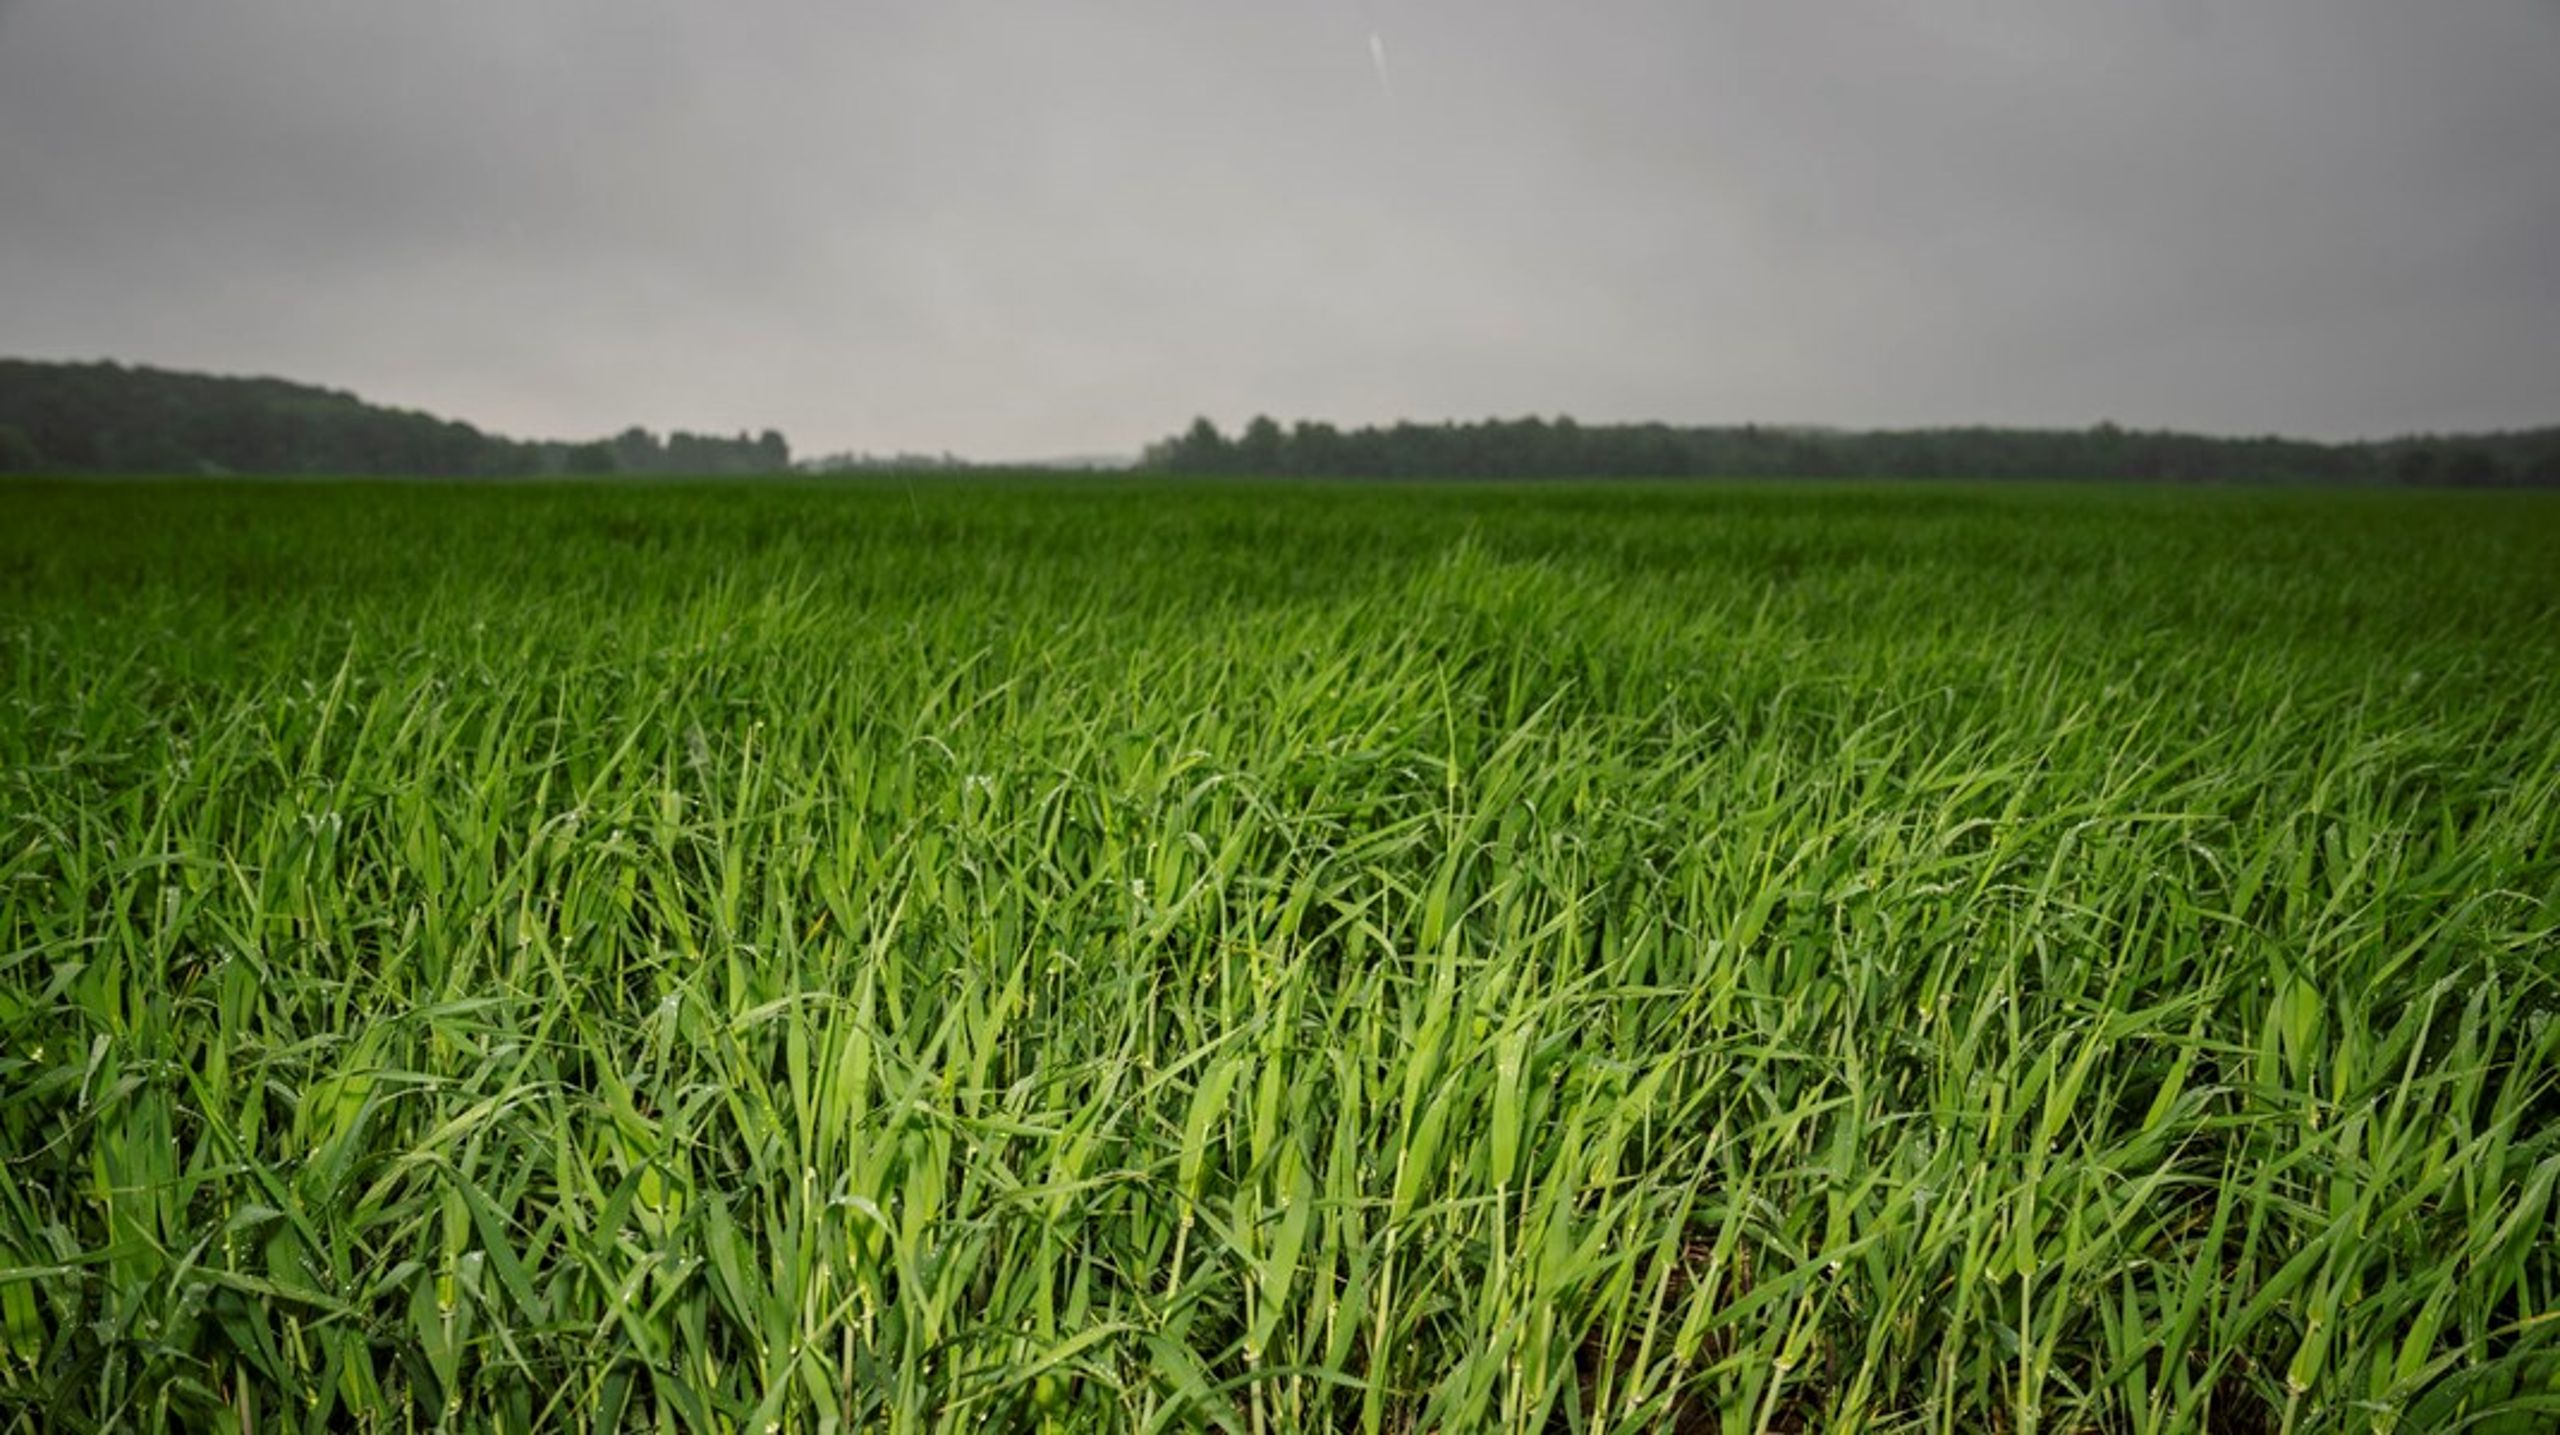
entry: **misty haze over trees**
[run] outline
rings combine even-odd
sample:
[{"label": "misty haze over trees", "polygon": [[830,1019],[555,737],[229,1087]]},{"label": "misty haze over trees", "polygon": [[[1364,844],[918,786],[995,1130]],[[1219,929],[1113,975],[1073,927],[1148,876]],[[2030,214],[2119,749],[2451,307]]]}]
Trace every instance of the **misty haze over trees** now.
[{"label": "misty haze over trees", "polygon": [[946,451],[939,453],[841,451],[802,459],[794,466],[805,473],[888,473],[965,471],[978,466],[963,457]]},{"label": "misty haze over trees", "polygon": [[1474,479],[1619,477],[2017,479],[2177,482],[2392,483],[2426,486],[2560,486],[2560,428],[2331,444],[2275,437],[2230,438],[2099,425],[2085,430],[1972,427],[1878,432],[1764,425],[1684,427],[1663,424],[1581,425],[1566,417],[1346,429],[1307,420],[1288,427],[1259,415],[1231,438],[1206,417],[1145,451],[1140,467],[1167,474]]}]

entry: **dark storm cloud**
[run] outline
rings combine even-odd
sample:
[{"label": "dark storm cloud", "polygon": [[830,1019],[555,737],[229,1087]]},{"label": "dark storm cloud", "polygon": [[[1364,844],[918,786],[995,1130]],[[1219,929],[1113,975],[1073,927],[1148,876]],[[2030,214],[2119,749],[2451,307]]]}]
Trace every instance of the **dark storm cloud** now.
[{"label": "dark storm cloud", "polygon": [[1129,449],[1198,412],[1373,419],[1569,411],[1588,419],[2131,423],[2340,435],[2552,421],[2560,403],[2560,9],[2546,0],[2282,0],[2278,3],[1503,3],[1409,0],[671,4],[613,0],[360,6],[292,0],[0,0],[0,351],[288,373],[534,435],[651,425],[785,427],[804,447],[949,447],[991,456]]}]

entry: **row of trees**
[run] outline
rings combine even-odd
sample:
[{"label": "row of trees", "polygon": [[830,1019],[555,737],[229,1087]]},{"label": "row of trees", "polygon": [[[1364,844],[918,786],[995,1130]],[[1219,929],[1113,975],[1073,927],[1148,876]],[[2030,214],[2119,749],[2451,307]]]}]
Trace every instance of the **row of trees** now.
[{"label": "row of trees", "polygon": [[[1769,426],[1581,425],[1566,417],[1343,429],[1317,421],[1284,426],[1261,415],[1231,438],[1207,418],[1146,450],[1140,468],[1170,474],[1479,479],[1609,477],[1950,477],[2179,482],[2401,483],[2419,486],[2560,486],[2560,428],[2340,444],[2128,430],[2110,423],[2083,430],[1975,428],[1875,431]],[[432,415],[371,405],[351,394],[273,379],[220,377],[141,367],[0,360],[0,472],[116,472],[479,476],[612,473],[713,474],[780,472],[793,466],[783,434],[654,434],[637,426],[596,442],[517,441]],[[963,468],[954,456],[838,454],[802,466],[824,470]]]},{"label": "row of trees", "polygon": [[860,451],[843,451],[802,459],[797,466],[801,471],[811,473],[889,473],[966,472],[979,466],[947,450],[937,454],[901,452],[883,454]]},{"label": "row of trees", "polygon": [[753,437],[742,431],[732,438],[675,431],[662,440],[644,428],[634,426],[606,441],[570,447],[565,465],[567,471],[582,473],[734,474],[783,472],[793,464],[788,443],[781,433],[769,429]]},{"label": "row of trees", "polygon": [[2560,427],[2501,434],[2330,444],[2272,437],[2236,438],[2125,429],[2107,422],[2085,430],[1968,428],[1880,431],[1768,426],[1581,425],[1568,417],[1345,429],[1314,421],[1288,426],[1259,415],[1231,438],[1206,417],[1145,451],[1140,467],[1170,474],[1478,479],[1608,477],[1833,477],[2038,479],[2179,482],[2404,483],[2458,486],[2560,486]]},{"label": "row of trees", "polygon": [[458,477],[629,472],[703,474],[778,472],[791,466],[789,444],[777,430],[731,437],[675,432],[663,438],[637,426],[605,440],[582,443],[514,440],[432,415],[372,405],[348,393],[266,378],[231,378],[108,363],[76,364],[0,360],[0,472],[336,474]]}]

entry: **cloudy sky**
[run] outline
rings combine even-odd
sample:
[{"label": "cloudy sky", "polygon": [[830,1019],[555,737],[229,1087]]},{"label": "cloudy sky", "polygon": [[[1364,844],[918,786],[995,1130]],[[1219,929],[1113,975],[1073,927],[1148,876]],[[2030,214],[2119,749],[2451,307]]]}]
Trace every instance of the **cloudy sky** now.
[{"label": "cloudy sky", "polygon": [[0,354],[123,360],[310,379],[527,436],[585,436],[625,426],[785,429],[799,449],[929,449],[1000,458],[1129,451],[1199,414],[1369,421],[1569,412],[1585,420],[2094,423],[2342,436],[2560,422],[2560,0],[735,0],[0,0]]}]

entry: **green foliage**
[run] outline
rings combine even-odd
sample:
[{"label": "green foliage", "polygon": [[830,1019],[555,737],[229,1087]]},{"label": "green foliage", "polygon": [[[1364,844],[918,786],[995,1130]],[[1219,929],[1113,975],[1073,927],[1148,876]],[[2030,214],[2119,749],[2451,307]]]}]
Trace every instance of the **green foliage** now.
[{"label": "green foliage", "polygon": [[44,457],[31,438],[18,426],[0,423],[0,474],[25,474],[40,472],[45,466]]},{"label": "green foliage", "polygon": [[497,1429],[2546,1430],[2560,1406],[2560,542],[2560,509],[2536,496],[1872,487],[1267,488],[1044,484],[253,486],[198,482],[0,491],[0,1290],[0,1425],[12,1429]]}]

